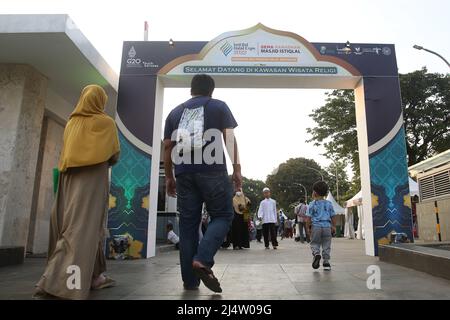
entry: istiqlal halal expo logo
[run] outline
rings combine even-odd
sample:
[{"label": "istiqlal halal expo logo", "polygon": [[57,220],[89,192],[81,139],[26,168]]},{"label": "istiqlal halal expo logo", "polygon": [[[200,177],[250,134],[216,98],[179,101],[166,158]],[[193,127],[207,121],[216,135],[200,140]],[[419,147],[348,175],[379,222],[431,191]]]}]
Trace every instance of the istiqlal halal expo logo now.
[{"label": "istiqlal halal expo logo", "polygon": [[225,56],[228,56],[233,50],[233,46],[227,41],[220,47],[220,49]]}]

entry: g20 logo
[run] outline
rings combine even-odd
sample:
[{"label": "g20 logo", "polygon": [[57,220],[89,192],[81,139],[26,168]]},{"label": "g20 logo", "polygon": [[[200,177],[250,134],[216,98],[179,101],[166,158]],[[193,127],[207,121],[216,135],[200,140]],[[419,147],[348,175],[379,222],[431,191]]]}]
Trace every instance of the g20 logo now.
[{"label": "g20 logo", "polygon": [[142,61],[140,60],[142,59],[136,58],[128,58],[126,61],[128,65],[140,65]]}]

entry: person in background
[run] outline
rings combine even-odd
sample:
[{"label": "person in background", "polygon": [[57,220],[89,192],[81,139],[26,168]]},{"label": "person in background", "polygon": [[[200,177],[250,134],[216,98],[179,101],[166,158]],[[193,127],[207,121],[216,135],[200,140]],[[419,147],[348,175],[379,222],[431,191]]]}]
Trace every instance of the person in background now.
[{"label": "person in background", "polygon": [[[117,129],[114,120],[105,113],[105,108],[107,101],[107,96],[103,88],[97,85],[88,85],[82,90],[80,98],[65,127],[63,139],[63,146],[59,162],[59,169],[60,173],[55,201],[50,220],[50,235],[47,264],[44,272],[36,287],[34,298],[39,299],[53,296],[66,299],[87,299],[91,289],[101,289],[115,285],[115,281],[105,275],[106,263],[103,249],[104,243],[106,217],[108,208],[109,186],[109,167],[113,165],[118,161],[120,149]],[[66,272],[76,265],[80,273],[80,285],[74,288],[69,288],[66,283],[73,274]]]},{"label": "person in background", "polygon": [[249,240],[252,241],[256,239],[256,227],[255,222],[254,222],[252,217],[250,217],[249,224]]},{"label": "person in background", "polygon": [[291,219],[287,218],[284,223],[284,230],[285,238],[292,238],[293,236],[293,223]]},{"label": "person in background", "polygon": [[310,240],[309,231],[306,224],[307,217],[306,215],[308,207],[305,202],[305,198],[301,198],[300,201],[299,205],[295,207],[295,212],[299,229],[299,236],[298,234],[301,243],[304,243],[305,239],[309,244]]},{"label": "person in background", "polygon": [[246,225],[246,230],[245,234],[243,238],[244,242],[243,244],[243,248],[250,248],[250,237],[251,217],[250,209],[251,205],[251,201],[246,196],[246,204],[243,211],[243,218]]},{"label": "person in background", "polygon": [[173,230],[173,225],[172,223],[168,223],[166,226],[167,237],[168,243],[173,244],[174,244],[176,250],[180,249],[179,248],[179,238]]},{"label": "person in background", "polygon": [[248,217],[248,208],[251,201],[243,194],[242,190],[238,190],[233,198],[234,218],[232,224],[232,241],[234,250],[241,250],[244,248],[249,248],[249,240]]},{"label": "person in background", "polygon": [[276,223],[276,226],[278,226],[277,230],[276,230],[278,235],[282,238],[280,239],[283,240],[285,236],[284,230],[285,224],[285,216],[282,210],[280,209],[278,213],[279,221],[280,222]]},{"label": "person in background", "polygon": [[254,220],[256,229],[256,237],[257,243],[262,243],[261,238],[262,240],[262,222],[258,215],[259,208],[258,208],[256,213],[255,214]]},{"label": "person in background", "polygon": [[227,249],[231,246],[232,238],[232,229],[230,228],[221,245],[221,248],[226,249]]},{"label": "person in background", "polygon": [[[328,271],[331,270],[330,260],[331,256],[331,243],[333,234],[336,232],[336,215],[332,203],[324,198],[328,195],[328,185],[323,181],[318,181],[313,186],[313,200],[310,204],[306,213],[308,225],[312,224],[311,243],[310,242],[313,258],[312,267],[315,269],[319,269],[321,257],[323,258],[323,268]],[[322,249],[322,257],[321,255],[321,248]]]},{"label": "person in background", "polygon": [[278,217],[276,202],[274,199],[271,199],[271,193],[269,188],[265,187],[263,190],[263,194],[265,199],[261,201],[258,211],[258,218],[262,219],[262,224],[264,241],[265,249],[269,249],[269,238],[274,250],[277,249],[278,244],[277,239],[277,235],[275,227],[275,224],[278,220],[277,215]]},{"label": "person in background", "polygon": [[294,239],[296,239],[297,229],[296,231],[297,227],[296,229],[297,225],[297,218],[295,217],[296,218],[292,220],[292,225],[293,229],[292,227],[293,235]]},{"label": "person in background", "polygon": [[[185,290],[198,290],[200,279],[205,286],[214,292],[223,292],[219,281],[215,276],[212,270],[215,256],[230,228],[233,218],[233,209],[232,202],[233,192],[242,188],[242,178],[237,143],[234,133],[234,129],[238,125],[226,102],[211,98],[215,87],[214,79],[210,76],[205,74],[197,74],[191,80],[191,98],[173,109],[166,118],[164,133],[164,164],[167,194],[172,197],[177,197],[177,202],[180,215],[179,227],[180,245],[180,263],[182,279]],[[199,230],[203,202],[210,217],[210,223],[201,241],[199,243]],[[228,177],[226,160],[223,148],[223,141],[232,164],[233,169],[232,180]]]}]

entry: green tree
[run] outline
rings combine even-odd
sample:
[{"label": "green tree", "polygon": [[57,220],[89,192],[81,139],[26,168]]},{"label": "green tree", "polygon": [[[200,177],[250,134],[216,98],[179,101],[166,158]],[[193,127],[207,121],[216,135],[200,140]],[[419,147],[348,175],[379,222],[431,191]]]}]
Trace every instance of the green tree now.
[{"label": "green tree", "polygon": [[316,122],[316,126],[312,128],[307,128],[307,132],[311,135],[311,139],[307,142],[312,142],[317,146],[324,145],[326,152],[326,156],[331,159],[338,159],[342,162],[346,162],[350,163],[354,172],[359,172],[359,164],[357,144],[357,135],[354,96],[353,90],[334,90],[326,95],[326,101],[325,105],[313,110],[313,113],[309,116]]},{"label": "green tree", "polygon": [[[325,179],[329,186],[331,192],[337,202],[341,204],[350,197],[354,195],[350,193],[352,183],[349,180],[348,175],[346,169],[347,163],[343,161],[334,161],[332,164],[325,168],[326,173],[326,177]],[[339,198],[337,192],[339,190]],[[338,188],[336,187],[338,183]]]},{"label": "green tree", "polygon": [[358,193],[361,189],[361,184],[360,177],[359,173],[353,176],[351,181],[349,185],[349,189],[347,193],[342,199],[341,203],[342,203],[351,198]]},{"label": "green tree", "polygon": [[427,73],[427,68],[422,69],[408,74],[400,75],[400,81],[407,141],[408,164],[412,165],[424,160],[433,155],[447,150],[450,146],[450,73],[445,76],[437,73]]},{"label": "green tree", "polygon": [[292,158],[279,165],[275,172],[267,177],[267,186],[271,189],[273,198],[277,201],[279,207],[282,208],[289,217],[293,218],[293,205],[298,202],[301,197],[305,197],[305,190],[297,184],[300,184],[304,185],[307,191],[308,199],[310,202],[312,193],[312,185],[321,179],[320,175],[315,171],[309,168],[321,171],[326,176],[326,172],[313,160],[304,158]]},{"label": "green tree", "polygon": [[[426,68],[408,74],[400,75],[400,82],[402,97],[402,103],[407,139],[408,164],[412,165],[449,148],[450,144],[450,74],[444,75],[436,73],[428,73]],[[358,155],[354,95],[352,90],[335,90],[327,94],[325,105],[314,110],[310,116],[316,123],[315,128],[308,128],[307,132],[311,135],[311,140],[316,146],[321,145],[325,147],[327,157],[344,161],[349,160],[355,175],[359,176],[359,164]]]}]

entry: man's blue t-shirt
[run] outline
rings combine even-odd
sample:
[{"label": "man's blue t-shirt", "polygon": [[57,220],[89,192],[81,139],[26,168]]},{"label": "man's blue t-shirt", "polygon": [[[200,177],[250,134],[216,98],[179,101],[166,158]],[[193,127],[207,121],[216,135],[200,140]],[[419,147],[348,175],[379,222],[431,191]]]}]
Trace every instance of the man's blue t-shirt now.
[{"label": "man's blue t-shirt", "polygon": [[333,207],[331,202],[327,200],[314,200],[309,204],[306,216],[311,217],[311,221],[312,225],[318,227],[327,228],[331,227],[331,218],[336,215]]},{"label": "man's blue t-shirt", "polygon": [[[211,129],[216,129],[220,131],[225,129],[237,127],[237,123],[227,104],[223,101],[204,96],[198,96],[188,100],[171,111],[166,120],[164,132],[164,139],[172,139],[173,132],[178,129],[179,124],[185,108],[195,109],[200,106],[204,106],[204,131]],[[185,173],[209,172],[218,171],[227,171],[226,160],[224,153],[222,149],[222,159],[221,163],[206,164],[202,156],[202,163],[196,164],[194,162],[194,154],[191,155],[191,163],[187,164],[183,163],[179,164],[175,164],[175,176]],[[205,146],[203,146],[203,151],[210,144],[215,141],[213,137],[211,141],[207,141]],[[217,158],[221,158],[219,154]]]}]

